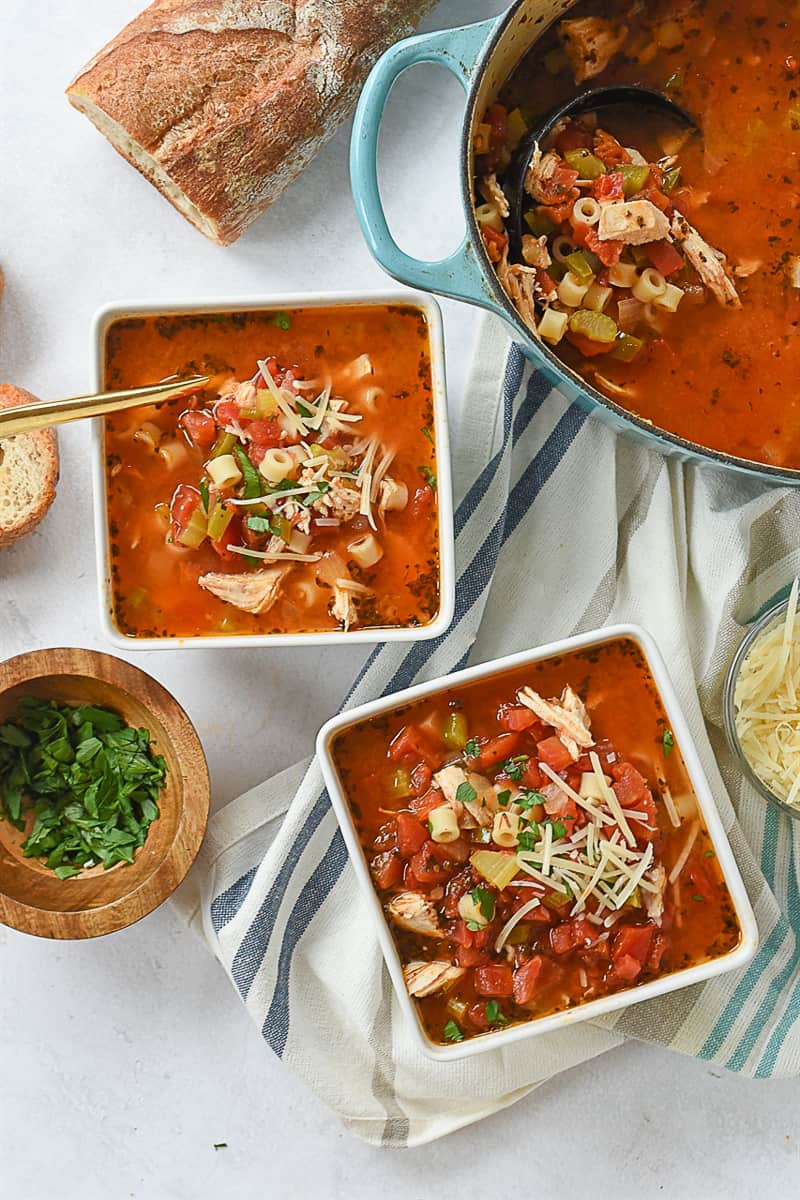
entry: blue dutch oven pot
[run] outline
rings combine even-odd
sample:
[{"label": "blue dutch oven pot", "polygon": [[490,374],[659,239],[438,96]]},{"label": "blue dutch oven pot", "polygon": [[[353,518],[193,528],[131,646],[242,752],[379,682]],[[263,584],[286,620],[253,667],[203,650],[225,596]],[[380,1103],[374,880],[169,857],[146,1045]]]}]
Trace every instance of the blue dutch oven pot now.
[{"label": "blue dutch oven pot", "polygon": [[[777,483],[800,484],[800,470],[770,466],[710,449],[660,429],[618,405],[569,368],[545,343],[533,337],[503,290],[487,256],[474,213],[473,132],[488,104],[492,102],[523,56],[548,27],[565,12],[564,0],[518,0],[504,16],[469,26],[417,36],[396,44],[376,64],[364,88],[356,113],[351,146],[351,179],[358,217],[370,251],[386,272],[404,284],[475,305],[502,317],[511,327],[524,353],[566,397],[591,411],[597,411],[619,431],[631,434],[666,453],[701,460]],[[466,227],[465,237],[453,255],[439,261],[423,261],[406,254],[396,243],[389,229],[380,196],[377,167],[378,140],[383,113],[392,88],[399,75],[420,63],[435,63],[448,69],[461,83],[467,100],[462,130],[460,180]]]}]

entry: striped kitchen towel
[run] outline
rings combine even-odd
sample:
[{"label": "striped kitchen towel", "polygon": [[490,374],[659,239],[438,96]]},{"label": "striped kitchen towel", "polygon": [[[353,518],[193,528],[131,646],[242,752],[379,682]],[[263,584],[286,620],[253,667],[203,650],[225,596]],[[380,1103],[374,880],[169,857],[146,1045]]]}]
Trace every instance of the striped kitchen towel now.
[{"label": "striped kitchen towel", "polygon": [[669,666],[751,897],[761,932],[761,949],[747,968],[602,1019],[448,1065],[420,1056],[397,1009],[386,970],[316,763],[302,762],[232,803],[213,818],[202,857],[179,896],[184,915],[209,942],[269,1045],[359,1136],[374,1144],[403,1147],[431,1140],[514,1102],[549,1077],[620,1044],[625,1037],[649,1040],[759,1078],[800,1073],[800,904],[794,822],[760,800],[738,773],[721,731],[721,686],[745,620],[800,570],[800,490],[767,488],[754,481],[661,457],[565,401],[526,361],[493,317],[484,322],[456,455],[457,603],[453,627],[437,641],[377,647],[350,691],[347,707],[462,667],[616,621],[640,622],[656,638]]}]

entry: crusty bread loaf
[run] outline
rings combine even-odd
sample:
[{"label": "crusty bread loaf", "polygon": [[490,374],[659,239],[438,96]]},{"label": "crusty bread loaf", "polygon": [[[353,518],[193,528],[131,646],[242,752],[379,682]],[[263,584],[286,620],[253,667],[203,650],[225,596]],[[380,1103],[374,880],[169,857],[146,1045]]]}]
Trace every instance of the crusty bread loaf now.
[{"label": "crusty bread loaf", "polygon": [[[55,496],[59,472],[59,459],[57,437],[53,429],[16,435],[0,440],[0,549],[7,547],[26,535],[43,519]],[[0,408],[10,408],[35,402],[36,398],[26,391],[9,384],[0,384]]]},{"label": "crusty bread loaf", "polygon": [[71,103],[86,114],[122,155],[137,168],[205,235],[223,245],[233,242],[281,194],[352,111],[370,67],[390,44],[411,32],[434,0],[156,0],[85,66],[66,91]]}]

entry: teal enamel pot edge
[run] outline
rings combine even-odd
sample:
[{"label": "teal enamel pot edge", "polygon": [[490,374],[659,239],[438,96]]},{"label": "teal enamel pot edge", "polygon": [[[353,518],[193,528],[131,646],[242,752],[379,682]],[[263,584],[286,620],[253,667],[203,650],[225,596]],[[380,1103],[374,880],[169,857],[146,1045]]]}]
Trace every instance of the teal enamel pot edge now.
[{"label": "teal enamel pot edge", "polygon": [[[618,405],[565,365],[547,345],[533,338],[503,290],[487,256],[474,213],[470,167],[471,146],[470,135],[481,79],[496,47],[514,16],[531,1],[517,0],[505,14],[477,24],[417,36],[396,44],[376,63],[363,90],[355,116],[351,147],[351,179],[356,212],[371,253],[389,275],[407,285],[484,308],[509,323],[524,354],[569,398],[588,411],[595,411],[619,431],[665,453],[685,460],[709,464],[775,484],[800,485],[800,470],[770,466],[710,449],[660,429]],[[454,254],[437,262],[422,261],[402,251],[390,233],[380,196],[377,166],[377,148],[382,116],[392,88],[401,73],[420,63],[436,63],[447,68],[459,79],[467,97],[461,140],[461,187],[467,234]],[[544,31],[543,25],[534,25],[536,36]]]}]

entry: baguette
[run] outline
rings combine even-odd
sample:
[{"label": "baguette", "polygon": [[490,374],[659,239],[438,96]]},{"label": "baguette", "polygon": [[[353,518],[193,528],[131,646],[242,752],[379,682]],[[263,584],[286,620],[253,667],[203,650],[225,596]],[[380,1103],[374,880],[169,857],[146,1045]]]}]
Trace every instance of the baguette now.
[{"label": "baguette", "polygon": [[[59,473],[59,458],[56,432],[49,429],[16,435],[0,440],[0,550],[11,545],[29,533],[43,518],[54,500]],[[0,408],[11,408],[35,402],[36,398],[28,392],[9,384],[0,384]]]},{"label": "baguette", "polygon": [[435,0],[156,0],[88,63],[66,90],[71,104],[86,115],[120,152],[201,232],[223,246],[232,243],[279,197],[352,111],[371,66],[389,45],[412,31]]}]

